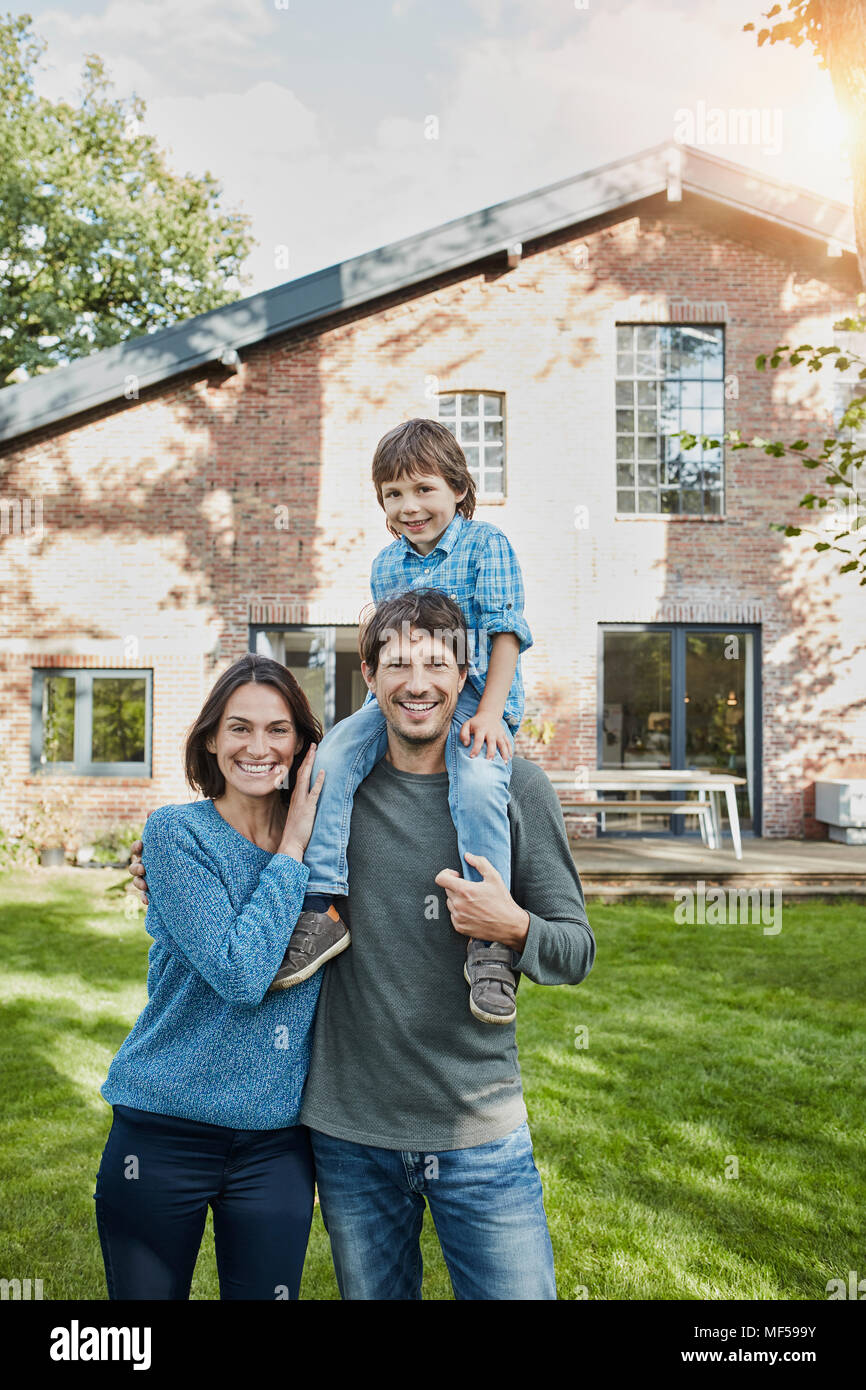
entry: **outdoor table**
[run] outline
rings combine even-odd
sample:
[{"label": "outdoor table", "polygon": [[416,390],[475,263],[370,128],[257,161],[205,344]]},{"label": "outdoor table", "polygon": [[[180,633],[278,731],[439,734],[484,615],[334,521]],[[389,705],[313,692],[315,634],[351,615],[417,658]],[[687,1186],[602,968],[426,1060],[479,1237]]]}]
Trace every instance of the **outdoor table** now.
[{"label": "outdoor table", "polygon": [[[589,787],[599,791],[660,790],[675,790],[681,788],[697,791],[701,797],[709,795],[716,841],[714,848],[721,848],[721,822],[718,798],[724,792],[735,857],[739,860],[743,857],[735,787],[746,784],[746,779],[732,774],[711,773],[696,769],[642,769],[579,769],[575,772],[555,770],[547,774],[556,788],[566,786],[574,788]],[[639,812],[641,803],[635,802],[635,809]]]}]

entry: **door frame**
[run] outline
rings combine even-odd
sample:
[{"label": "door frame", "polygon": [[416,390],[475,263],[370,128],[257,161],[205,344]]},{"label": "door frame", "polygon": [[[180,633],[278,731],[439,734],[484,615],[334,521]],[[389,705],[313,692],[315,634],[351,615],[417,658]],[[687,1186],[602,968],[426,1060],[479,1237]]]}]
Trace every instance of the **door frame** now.
[{"label": "door frame", "polygon": [[[602,767],[603,757],[604,652],[604,634],[609,631],[624,632],[670,632],[671,638],[671,767],[685,769],[685,749],[686,725],[684,704],[686,665],[686,636],[692,633],[751,634],[753,641],[753,684],[754,772],[752,814],[752,829],[743,833],[760,838],[762,831],[763,714],[762,707],[762,633],[761,624],[696,622],[613,622],[598,622],[597,629],[597,766]],[[683,816],[671,816],[671,834],[680,835],[685,833]],[[621,831],[612,833],[624,835],[646,833]]]}]

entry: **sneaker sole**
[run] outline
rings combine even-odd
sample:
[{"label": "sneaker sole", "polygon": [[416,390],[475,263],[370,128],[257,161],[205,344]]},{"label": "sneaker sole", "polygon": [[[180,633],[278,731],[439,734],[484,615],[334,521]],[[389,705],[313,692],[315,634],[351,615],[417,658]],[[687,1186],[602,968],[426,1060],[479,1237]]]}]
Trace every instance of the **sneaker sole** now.
[{"label": "sneaker sole", "polygon": [[268,992],[289,988],[308,979],[332,958],[339,954],[351,944],[351,936],[347,928],[346,935],[338,941],[326,952],[314,962],[292,975],[281,978],[277,977],[270,986]]},{"label": "sneaker sole", "polygon": [[[516,1018],[516,1006],[509,1015],[492,1015],[480,1009],[475,1003],[470,992],[469,1004],[472,1014],[480,1021],[493,1024],[507,1024],[513,1022]],[[471,990],[471,981],[466,963],[464,966],[464,977]]]}]

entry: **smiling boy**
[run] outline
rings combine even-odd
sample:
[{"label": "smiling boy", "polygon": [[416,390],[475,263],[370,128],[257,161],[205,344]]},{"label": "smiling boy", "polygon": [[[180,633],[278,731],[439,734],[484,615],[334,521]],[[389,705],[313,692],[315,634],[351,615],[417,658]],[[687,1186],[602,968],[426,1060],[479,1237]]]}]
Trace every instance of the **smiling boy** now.
[{"label": "smiling boy", "polygon": [[[461,608],[468,629],[469,675],[453,713],[460,737],[448,746],[449,801],[465,876],[472,882],[480,878],[470,856],[484,856],[508,884],[511,875],[508,809],[513,741],[523,715],[523,688],[519,657],[533,642],[523,613],[524,591],[519,563],[507,536],[492,524],[472,521],[476,490],[461,447],[449,430],[438,421],[418,417],[393,428],[379,441],[373,457],[372,479],[394,541],[373,560],[371,591],[376,603],[417,587],[442,589]],[[354,791],[385,753],[388,738],[385,717],[371,692],[363,708],[331,729],[318,749],[315,772],[326,772],[315,827],[304,859],[310,876],[302,914],[272,988],[287,988],[306,979],[348,942],[349,932],[333,905],[333,897],[348,895],[347,849]],[[506,1025],[516,1018],[514,955],[503,943],[474,938],[468,942],[463,973],[470,987],[469,1009],[480,1023]],[[402,718],[424,737],[435,710],[431,705],[408,700],[402,704]]]}]

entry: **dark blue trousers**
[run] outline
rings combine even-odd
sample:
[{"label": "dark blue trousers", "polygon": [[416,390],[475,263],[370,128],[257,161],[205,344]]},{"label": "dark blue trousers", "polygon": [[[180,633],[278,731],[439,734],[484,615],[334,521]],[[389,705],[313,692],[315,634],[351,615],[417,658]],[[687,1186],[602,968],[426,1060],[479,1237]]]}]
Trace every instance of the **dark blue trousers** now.
[{"label": "dark blue trousers", "polygon": [[238,1130],[116,1105],[93,1196],[110,1300],[187,1300],[210,1204],[221,1300],[297,1300],[312,1218],[314,1194],[314,1166],[308,1128],[300,1125],[269,1130]]}]

